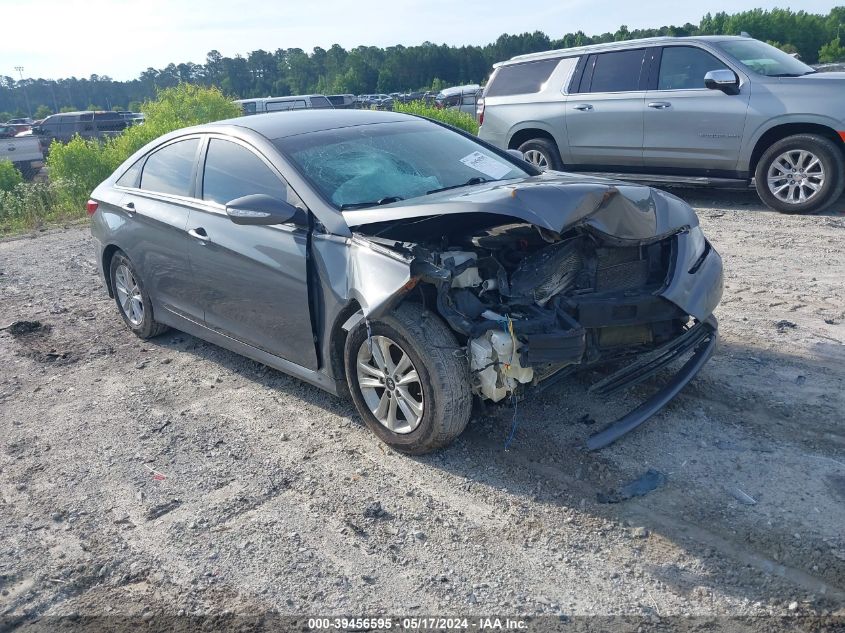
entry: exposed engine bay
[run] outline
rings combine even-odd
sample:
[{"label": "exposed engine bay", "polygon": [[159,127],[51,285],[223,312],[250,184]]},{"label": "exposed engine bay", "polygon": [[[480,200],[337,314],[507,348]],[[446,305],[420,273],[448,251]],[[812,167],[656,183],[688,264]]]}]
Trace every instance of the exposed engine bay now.
[{"label": "exposed engine bay", "polygon": [[674,259],[675,239],[673,235],[647,240],[627,240],[611,237],[583,224],[561,234],[526,222],[503,223],[499,221],[456,228],[453,220],[445,236],[436,218],[412,223],[421,241],[413,243],[389,238],[392,233],[408,235],[409,225],[378,228],[366,238],[411,257],[411,277],[420,280],[420,291],[467,345],[474,393],[495,403],[568,369],[652,350],[684,333],[691,316],[657,294],[667,283]]}]

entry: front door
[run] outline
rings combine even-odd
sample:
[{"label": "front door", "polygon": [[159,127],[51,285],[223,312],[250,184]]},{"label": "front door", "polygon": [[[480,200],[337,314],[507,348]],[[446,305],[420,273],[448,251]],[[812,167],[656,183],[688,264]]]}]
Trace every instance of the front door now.
[{"label": "front door", "polygon": [[663,47],[658,74],[646,94],[644,113],[644,140],[643,159],[646,172],[725,176],[730,177],[736,169],[749,100],[748,85],[742,87],[738,95],[730,95],[718,90],[707,89],[704,85],[704,75],[711,70],[729,69],[726,64],[707,51],[697,47],[685,45]]},{"label": "front door", "polygon": [[642,165],[643,125],[643,104],[645,96],[646,48],[594,54],[589,57],[579,85],[567,99],[565,120],[572,166],[611,170],[617,167],[634,171]]},{"label": "front door", "polygon": [[225,204],[234,199],[253,194],[266,194],[304,206],[269,162],[250,147],[239,142],[212,137],[209,141],[201,180],[201,200],[192,210],[188,222],[188,253],[198,300],[203,307],[206,326],[242,342],[310,369],[317,369],[317,359],[310,310],[307,271],[309,228],[304,220],[276,226],[247,226],[234,224],[225,213]]}]

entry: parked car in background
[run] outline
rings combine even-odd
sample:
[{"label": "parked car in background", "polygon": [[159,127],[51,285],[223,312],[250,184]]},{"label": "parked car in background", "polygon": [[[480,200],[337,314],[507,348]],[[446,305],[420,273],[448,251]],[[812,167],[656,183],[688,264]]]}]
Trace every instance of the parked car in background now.
[{"label": "parked car in background", "polygon": [[12,118],[5,122],[6,125],[23,125],[30,126],[34,124],[34,119],[27,117],[22,118]]},{"label": "parked car in background", "polygon": [[41,140],[42,148],[46,151],[54,140],[64,143],[69,141],[76,135],[86,138],[102,138],[116,135],[122,132],[128,125],[127,121],[117,112],[103,111],[79,111],[75,112],[55,114],[47,117],[38,125],[33,127],[33,133]]},{"label": "parked car in background", "polygon": [[338,95],[328,95],[327,98],[333,107],[337,109],[350,109],[355,107],[357,98],[354,94],[340,94]]},{"label": "parked car in background", "polygon": [[[15,134],[20,134],[28,132],[32,129],[32,124],[27,123],[15,122],[10,121],[2,125],[8,130],[6,131],[12,130]],[[20,119],[15,119],[11,121],[20,121]]]},{"label": "parked car in background", "polygon": [[711,36],[627,41],[520,56],[496,65],[478,107],[481,138],[501,148],[519,149],[530,162],[545,169],[594,172],[651,183],[746,187],[753,181],[762,200],[775,211],[803,213],[821,210],[839,198],[845,186],[845,73],[818,73],[804,63],[768,44],[746,37]]},{"label": "parked car in background", "polygon": [[477,99],[481,91],[481,87],[477,84],[472,84],[444,89],[437,94],[435,101],[438,107],[462,111],[476,116],[477,106]]},{"label": "parked car in background", "polygon": [[145,122],[145,115],[139,112],[125,111],[118,111],[118,114],[131,125],[132,124],[139,124]]},{"label": "parked car in background", "polygon": [[17,132],[17,127],[3,124],[0,128],[0,161],[9,159],[27,180],[32,179],[37,172],[43,167],[43,153],[38,138],[30,134],[21,134]]},{"label": "parked car in background", "polygon": [[274,112],[307,109],[329,109],[333,107],[329,99],[324,95],[313,94],[315,95],[297,95],[281,97],[276,97],[256,98],[236,100],[235,102],[241,106],[245,115],[259,114],[269,112]]},{"label": "parked car in background", "polygon": [[693,209],[678,198],[646,187],[566,174],[546,174],[522,160],[441,123],[398,113],[348,110],[321,110],[240,118],[179,130],[151,142],[128,159],[92,193],[88,205],[96,247],[96,264],[126,326],[140,338],[151,338],[172,326],[288,373],[335,394],[350,393],[358,411],[374,434],[397,450],[417,454],[445,446],[462,432],[470,418],[473,396],[500,403],[587,366],[613,360],[619,368],[594,386],[594,393],[606,394],[633,386],[684,355],[691,357],[655,395],[618,423],[592,437],[587,447],[600,448],[651,417],[697,374],[716,346],[717,326],[712,314],[722,295],[722,259],[704,237]]}]

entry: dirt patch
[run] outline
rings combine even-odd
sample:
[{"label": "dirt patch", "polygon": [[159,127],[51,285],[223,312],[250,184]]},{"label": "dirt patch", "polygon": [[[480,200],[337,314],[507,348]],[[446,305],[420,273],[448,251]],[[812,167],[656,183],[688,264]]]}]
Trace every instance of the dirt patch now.
[{"label": "dirt patch", "polygon": [[[604,615],[712,617],[816,616],[845,610],[845,458],[845,303],[841,294],[845,270],[842,204],[825,216],[785,216],[766,211],[747,193],[680,192],[696,203],[705,232],[725,260],[726,289],[719,311],[721,346],[703,371],[667,409],[622,441],[594,454],[581,450],[585,437],[641,402],[666,376],[599,401],[586,393],[595,376],[579,376],[519,405],[479,411],[457,443],[434,455],[411,459],[386,449],[360,423],[351,404],[234,354],[178,332],[141,342],[127,331],[99,279],[86,230],[47,231],[37,239],[0,242],[0,323],[35,321],[51,326],[17,336],[0,332],[0,508],[0,614],[28,620],[52,614],[241,614],[262,611],[335,614],[516,613],[559,616]],[[614,504],[598,504],[597,494],[621,489],[650,469],[667,476],[664,485]]]}]

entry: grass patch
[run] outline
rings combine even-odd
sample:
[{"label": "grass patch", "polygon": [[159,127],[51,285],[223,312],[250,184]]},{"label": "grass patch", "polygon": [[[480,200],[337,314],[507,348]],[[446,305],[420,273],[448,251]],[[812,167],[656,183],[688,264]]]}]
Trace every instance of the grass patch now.
[{"label": "grass patch", "polygon": [[440,109],[432,105],[428,105],[422,101],[416,101],[408,103],[402,103],[394,102],[393,111],[421,116],[443,122],[468,132],[474,135],[478,134],[479,125],[474,116],[468,113],[452,109]]},{"label": "grass patch", "polygon": [[73,183],[59,180],[47,182],[21,182],[8,191],[0,191],[0,236],[4,236],[41,228],[45,226],[82,218],[86,215],[85,207],[76,204],[72,191],[80,189]]}]

